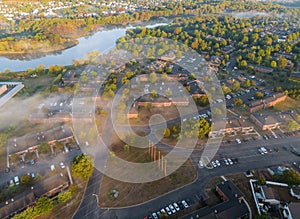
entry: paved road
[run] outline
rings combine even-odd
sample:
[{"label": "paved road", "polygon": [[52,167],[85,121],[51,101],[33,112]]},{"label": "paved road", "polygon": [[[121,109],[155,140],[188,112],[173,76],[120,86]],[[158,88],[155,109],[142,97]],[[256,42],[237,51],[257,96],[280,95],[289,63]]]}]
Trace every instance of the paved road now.
[{"label": "paved road", "polygon": [[[239,158],[239,163],[231,166],[226,166],[222,164],[221,167],[215,168],[210,170],[206,168],[197,168],[198,174],[198,179],[193,183],[181,189],[180,192],[174,191],[138,206],[121,209],[102,209],[97,206],[97,202],[95,197],[91,195],[94,191],[99,190],[96,186],[100,185],[100,183],[94,183],[98,180],[100,182],[99,178],[102,174],[96,171],[91,179],[79,210],[73,218],[112,218],[127,219],[142,218],[147,215],[164,207],[175,201],[179,201],[183,199],[197,200],[200,196],[205,197],[204,189],[209,180],[216,176],[226,175],[228,174],[244,172],[250,169],[257,169],[266,168],[271,166],[284,164],[291,165],[292,162],[296,161],[300,161],[300,158],[290,152],[282,148],[291,146],[300,149],[300,137],[291,137],[279,139],[261,140],[240,144],[222,145],[214,159],[231,158]],[[272,151],[265,155],[259,154],[257,148],[260,146],[265,146],[269,149],[278,148],[279,152]],[[191,156],[192,161],[197,165],[202,152],[195,150]]]}]

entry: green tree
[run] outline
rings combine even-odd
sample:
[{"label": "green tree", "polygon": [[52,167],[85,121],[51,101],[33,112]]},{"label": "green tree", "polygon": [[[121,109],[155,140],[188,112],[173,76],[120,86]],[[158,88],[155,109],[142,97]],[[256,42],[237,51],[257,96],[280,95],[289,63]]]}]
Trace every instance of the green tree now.
[{"label": "green tree", "polygon": [[231,89],[225,85],[222,85],[222,89],[224,94],[226,95],[231,92]]},{"label": "green tree", "polygon": [[247,66],[247,61],[246,60],[242,60],[240,63],[240,67],[242,68],[246,68]]},{"label": "green tree", "polygon": [[288,63],[288,60],[284,57],[280,57],[278,61],[278,66],[282,69],[286,67]]},{"label": "green tree", "polygon": [[171,132],[169,128],[166,128],[164,132],[164,138],[169,138],[171,134]]},{"label": "green tree", "polygon": [[85,155],[81,154],[83,155],[78,155],[74,157],[72,164],[72,172],[73,176],[81,178],[85,181],[87,181],[90,176],[92,176],[94,163],[93,159],[89,156]]},{"label": "green tree", "polygon": [[243,100],[239,98],[235,98],[234,101],[234,105],[237,106],[241,106],[243,104]]},{"label": "green tree", "polygon": [[45,142],[41,144],[38,149],[39,153],[46,154],[50,153],[51,151],[50,145],[47,143]]},{"label": "green tree", "polygon": [[248,88],[251,86],[251,83],[249,79],[245,80],[243,83],[243,87]]},{"label": "green tree", "polygon": [[258,99],[262,99],[264,96],[265,95],[261,92],[256,92],[255,94],[255,98]]},{"label": "green tree", "polygon": [[157,97],[158,93],[157,95],[157,91],[153,90],[150,92],[151,97],[153,98]]},{"label": "green tree", "polygon": [[45,214],[51,211],[53,207],[53,201],[50,199],[46,197],[42,197],[38,199],[36,203],[35,208],[34,208],[37,213],[38,211],[38,214]]},{"label": "green tree", "polygon": [[30,175],[28,174],[26,174],[22,176],[21,179],[21,184],[28,185],[26,186],[30,185],[31,181],[32,183],[32,179]]},{"label": "green tree", "polygon": [[273,60],[272,62],[271,60],[270,66],[273,68],[277,68],[277,62]]},{"label": "green tree", "polygon": [[300,185],[300,173],[293,169],[287,169],[281,174],[274,174],[273,179],[280,182],[287,183],[289,186]]},{"label": "green tree", "polygon": [[232,86],[231,89],[233,92],[238,92],[240,89],[240,83],[238,81],[234,81]]},{"label": "green tree", "polygon": [[154,73],[156,72],[152,72],[151,74],[150,72],[150,79],[149,79],[151,83],[152,83],[156,82],[157,78],[156,74]]},{"label": "green tree", "polygon": [[63,143],[62,143],[58,141],[57,140],[54,144],[55,149],[58,150],[63,150],[64,148],[64,147]]},{"label": "green tree", "polygon": [[266,185],[266,180],[264,176],[259,176],[257,181],[258,185]]},{"label": "green tree", "polygon": [[292,119],[288,121],[287,125],[287,129],[290,131],[294,131],[300,129],[300,125],[294,120]]},{"label": "green tree", "polygon": [[64,191],[66,192],[59,193],[58,196],[58,201],[61,202],[65,202],[71,199],[72,197],[72,195],[71,191]]}]

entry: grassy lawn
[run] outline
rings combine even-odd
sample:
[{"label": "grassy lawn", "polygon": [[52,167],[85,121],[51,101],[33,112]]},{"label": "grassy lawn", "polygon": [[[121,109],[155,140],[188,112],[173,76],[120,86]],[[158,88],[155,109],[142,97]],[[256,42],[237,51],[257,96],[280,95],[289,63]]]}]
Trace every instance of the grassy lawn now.
[{"label": "grassy lawn", "polygon": [[274,109],[279,111],[283,111],[292,109],[299,108],[300,104],[300,100],[295,99],[288,97],[287,97],[285,101],[278,103],[274,106]]},{"label": "grassy lawn", "polygon": [[[145,183],[133,183],[123,182],[104,176],[101,185],[99,197],[100,201],[100,205],[103,207],[123,207],[138,204],[157,197],[173,190],[174,190],[194,181],[197,177],[197,173],[195,168],[190,160],[187,160],[181,167],[174,172],[168,176],[156,181]],[[150,157],[148,152],[148,148],[144,149],[140,148],[130,147],[129,151],[124,151],[124,143],[119,141],[114,143],[111,147],[111,151],[118,157],[131,162],[142,163],[150,162]],[[119,196],[115,199],[109,195],[112,190],[116,190],[119,192]],[[113,165],[117,165],[111,157],[107,162],[107,166]],[[155,165],[155,166],[158,171],[162,171]],[[161,154],[166,154],[165,152],[161,151]],[[169,163],[172,165],[172,162]]]}]

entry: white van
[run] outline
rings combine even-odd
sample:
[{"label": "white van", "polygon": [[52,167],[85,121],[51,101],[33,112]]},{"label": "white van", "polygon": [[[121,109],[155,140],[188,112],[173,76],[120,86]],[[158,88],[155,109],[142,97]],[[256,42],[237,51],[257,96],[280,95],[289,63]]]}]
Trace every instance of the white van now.
[{"label": "white van", "polygon": [[14,179],[15,184],[18,185],[20,184],[20,181],[18,176],[15,176]]}]

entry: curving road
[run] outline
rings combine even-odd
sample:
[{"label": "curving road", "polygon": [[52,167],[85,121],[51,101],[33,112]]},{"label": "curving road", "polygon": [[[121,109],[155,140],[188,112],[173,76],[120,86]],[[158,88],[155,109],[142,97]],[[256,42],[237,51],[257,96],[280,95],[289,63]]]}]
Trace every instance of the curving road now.
[{"label": "curving road", "polygon": [[[174,191],[137,206],[119,209],[103,209],[98,207],[96,198],[92,195],[93,193],[98,194],[100,187],[102,173],[101,175],[96,169],[89,182],[82,202],[78,210],[74,216],[73,219],[92,218],[109,218],[130,219],[141,218],[168,205],[172,202],[179,201],[183,199],[197,200],[200,197],[206,197],[204,190],[205,186],[213,177],[230,174],[244,172],[250,169],[260,169],[272,166],[285,164],[290,165],[295,161],[300,161],[300,158],[290,152],[289,150],[283,149],[283,147],[289,148],[292,147],[300,149],[300,137],[286,137],[278,139],[262,140],[258,140],[241,144],[226,144],[221,146],[215,158],[220,160],[222,164],[221,167],[215,168],[210,170],[206,168],[197,168],[198,174],[198,178],[195,182],[180,189],[180,192]],[[231,166],[225,166],[222,162],[222,158],[238,158],[238,163]],[[196,167],[202,152],[196,149],[191,156],[193,162]],[[269,149],[269,153],[264,155],[259,154],[257,148],[260,146],[264,146]],[[279,148],[278,152],[274,152],[274,148]]]}]

